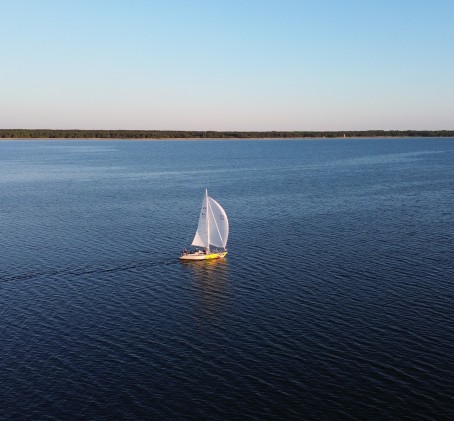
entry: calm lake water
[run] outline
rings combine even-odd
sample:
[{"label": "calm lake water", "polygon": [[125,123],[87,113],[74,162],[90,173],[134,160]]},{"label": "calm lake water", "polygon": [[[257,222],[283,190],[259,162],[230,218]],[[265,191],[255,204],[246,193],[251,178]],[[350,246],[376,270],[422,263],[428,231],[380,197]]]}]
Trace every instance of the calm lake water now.
[{"label": "calm lake water", "polygon": [[[379,418],[439,419],[453,417],[454,399],[454,139],[412,139],[139,142],[133,141],[0,141],[0,419],[177,419],[274,418],[278,419]],[[205,188],[225,208],[230,220],[229,256],[225,261],[185,264],[178,262],[179,252],[194,233]]]}]

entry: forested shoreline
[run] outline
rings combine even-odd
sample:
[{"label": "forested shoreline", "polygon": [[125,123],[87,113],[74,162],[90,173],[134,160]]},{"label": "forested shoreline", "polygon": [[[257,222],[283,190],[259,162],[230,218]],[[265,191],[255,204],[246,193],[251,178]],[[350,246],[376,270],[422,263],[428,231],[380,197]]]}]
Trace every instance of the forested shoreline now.
[{"label": "forested shoreline", "polygon": [[32,139],[36,138],[57,139],[217,139],[278,138],[341,138],[345,137],[349,138],[356,137],[454,137],[454,130],[408,130],[404,131],[394,130],[336,131],[183,131],[161,130],[64,130],[42,129],[0,129],[0,138],[7,139]]}]

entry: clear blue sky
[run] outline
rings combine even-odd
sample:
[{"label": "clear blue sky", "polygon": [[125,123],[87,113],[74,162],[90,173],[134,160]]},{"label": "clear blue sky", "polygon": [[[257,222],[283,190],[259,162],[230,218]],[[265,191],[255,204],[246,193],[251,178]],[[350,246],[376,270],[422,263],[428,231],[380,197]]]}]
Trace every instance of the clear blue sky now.
[{"label": "clear blue sky", "polygon": [[390,129],[454,129],[454,0],[106,0],[0,0],[0,128],[160,129],[197,130],[337,130]]}]

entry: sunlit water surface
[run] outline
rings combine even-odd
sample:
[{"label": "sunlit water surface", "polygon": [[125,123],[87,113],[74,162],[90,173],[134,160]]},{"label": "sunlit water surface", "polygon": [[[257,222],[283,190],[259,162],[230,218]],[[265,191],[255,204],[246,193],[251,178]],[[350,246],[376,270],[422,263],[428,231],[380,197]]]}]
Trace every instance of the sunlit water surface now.
[{"label": "sunlit water surface", "polygon": [[[134,141],[0,141],[0,417],[4,419],[69,419],[294,418],[319,419],[347,417],[355,419],[407,417],[414,419],[449,417],[454,406],[454,223],[454,139],[363,139],[359,140],[138,142]],[[177,260],[181,249],[194,233],[205,186],[228,212],[231,228],[228,259],[217,262],[182,264]]]}]

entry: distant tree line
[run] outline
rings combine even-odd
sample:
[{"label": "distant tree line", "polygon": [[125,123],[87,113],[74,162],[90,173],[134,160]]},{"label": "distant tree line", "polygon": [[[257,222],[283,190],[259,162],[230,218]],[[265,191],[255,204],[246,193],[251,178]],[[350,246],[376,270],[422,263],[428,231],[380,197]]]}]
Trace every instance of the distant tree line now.
[{"label": "distant tree line", "polygon": [[253,138],[316,138],[371,137],[454,137],[454,130],[408,130],[404,131],[392,130],[387,131],[383,130],[351,131],[183,131],[161,130],[63,130],[41,129],[0,129],[0,138],[8,138],[29,139],[34,138],[67,139],[189,139],[193,138],[198,139],[230,139]]}]

